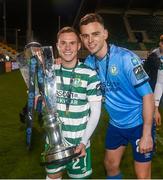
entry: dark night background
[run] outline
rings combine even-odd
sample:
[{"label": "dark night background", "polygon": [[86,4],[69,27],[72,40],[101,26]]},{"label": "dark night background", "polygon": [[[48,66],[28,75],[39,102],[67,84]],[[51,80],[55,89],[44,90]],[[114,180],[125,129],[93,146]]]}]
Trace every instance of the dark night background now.
[{"label": "dark night background", "polygon": [[[60,28],[64,26],[73,26],[71,25],[77,26],[79,22],[75,19],[81,4],[82,3],[82,10],[83,8],[85,13],[86,12],[94,8],[90,8],[89,3],[83,3],[85,1],[79,0],[31,0],[32,6],[31,4],[32,14],[32,27],[33,35],[34,39],[42,43],[43,44],[52,44],[55,42],[56,34],[59,28],[60,26]],[[7,38],[11,40],[9,41],[14,41],[14,33],[15,29],[20,29],[19,34],[19,41],[25,40],[26,38],[27,26],[27,17],[28,13],[27,8],[28,0],[6,0],[6,20],[7,34]],[[3,34],[3,6],[2,1],[4,0],[0,0],[1,4],[0,9],[0,29]]]},{"label": "dark night background", "polygon": [[[54,45],[56,38],[56,34],[59,28],[61,28],[64,26],[73,26],[78,29],[78,23],[80,18],[85,14],[89,12],[100,11],[100,10],[109,9],[111,10],[115,8],[118,9],[123,8],[122,15],[128,10],[132,9],[132,10],[136,8],[142,11],[147,10],[152,13],[158,10],[163,9],[163,0],[31,0],[32,6],[31,4],[32,16],[32,28],[34,40],[38,41],[44,45]],[[15,31],[19,29],[18,36],[19,46],[26,44],[27,24],[27,8],[28,0],[0,0],[0,37],[3,38],[3,26],[4,28],[3,19],[3,1],[6,1],[6,16],[7,38],[7,42],[14,44],[15,42]],[[107,22],[106,18],[104,22]],[[58,20],[60,16],[60,21]]]}]

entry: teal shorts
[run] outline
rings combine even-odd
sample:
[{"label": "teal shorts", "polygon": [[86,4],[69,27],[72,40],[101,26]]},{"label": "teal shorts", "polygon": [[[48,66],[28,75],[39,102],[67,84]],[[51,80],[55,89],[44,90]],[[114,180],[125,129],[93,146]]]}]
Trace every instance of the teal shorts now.
[{"label": "teal shorts", "polygon": [[62,166],[53,164],[49,165],[47,165],[45,169],[46,169],[47,174],[55,174],[59,172],[67,170],[67,173],[70,178],[75,178],[75,179],[79,178],[79,179],[83,178],[87,178],[92,174],[91,161],[90,147],[89,146],[86,150],[86,156],[82,157],[78,157],[74,159],[69,163],[65,165]]}]

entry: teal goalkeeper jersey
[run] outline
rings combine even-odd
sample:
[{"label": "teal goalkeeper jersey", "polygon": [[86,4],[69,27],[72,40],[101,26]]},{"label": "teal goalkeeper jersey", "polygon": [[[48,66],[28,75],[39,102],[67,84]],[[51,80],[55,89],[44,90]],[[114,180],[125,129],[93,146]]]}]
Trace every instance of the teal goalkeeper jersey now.
[{"label": "teal goalkeeper jersey", "polygon": [[[60,65],[55,65],[55,69],[57,85],[57,109],[58,115],[60,119],[63,123],[62,126],[62,130],[63,136],[69,143],[74,144],[79,144],[85,130],[90,113],[89,101],[101,101],[102,98],[100,89],[99,88],[99,83],[100,83],[98,79],[95,71],[89,68],[85,65],[83,63],[79,62],[74,70],[72,69],[65,68]],[[68,109],[66,112],[67,106],[66,108],[66,104],[68,104]],[[70,92],[70,97],[69,95]]]}]

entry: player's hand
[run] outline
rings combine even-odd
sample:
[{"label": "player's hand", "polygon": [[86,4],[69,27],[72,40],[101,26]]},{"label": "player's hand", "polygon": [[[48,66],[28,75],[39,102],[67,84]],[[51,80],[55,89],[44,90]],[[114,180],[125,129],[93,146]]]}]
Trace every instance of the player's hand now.
[{"label": "player's hand", "polygon": [[141,153],[145,153],[149,152],[153,150],[153,140],[151,136],[150,135],[148,136],[142,136],[139,142],[139,152]]},{"label": "player's hand", "polygon": [[86,155],[85,146],[83,143],[81,143],[76,147],[75,152],[76,153],[80,153],[79,157],[82,157]]},{"label": "player's hand", "polygon": [[55,64],[60,65],[62,61],[60,57],[59,57],[55,59]]},{"label": "player's hand", "polygon": [[155,113],[154,118],[157,126],[161,126],[161,116],[158,109],[154,111],[156,112]]}]

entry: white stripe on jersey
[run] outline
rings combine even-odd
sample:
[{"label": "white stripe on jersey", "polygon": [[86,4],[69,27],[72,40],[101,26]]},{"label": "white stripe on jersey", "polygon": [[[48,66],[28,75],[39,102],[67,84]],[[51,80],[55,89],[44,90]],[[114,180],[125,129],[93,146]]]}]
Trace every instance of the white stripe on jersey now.
[{"label": "white stripe on jersey", "polygon": [[[78,65],[78,66],[75,70],[75,72],[81,74],[81,75],[84,74],[91,76],[93,76],[97,74],[96,71],[93,70],[87,67],[81,67],[83,68],[78,67],[81,66],[79,65],[83,63],[79,62]],[[60,65],[55,65],[55,69],[57,70],[60,69]],[[73,70],[69,69],[65,69],[63,68],[64,71],[70,72]]]},{"label": "white stripe on jersey", "polygon": [[65,125],[70,125],[77,126],[83,124],[89,120],[89,117],[86,116],[82,118],[74,118],[76,119],[69,118],[65,117],[67,118],[63,117],[60,118],[60,119],[64,124]]},{"label": "white stripe on jersey", "polygon": [[92,95],[88,97],[88,101],[101,101],[101,94],[100,96],[94,95]]},{"label": "white stripe on jersey", "polygon": [[90,76],[92,76],[96,75],[96,71],[94,71],[89,68],[82,68],[78,67],[76,71],[78,72],[76,73],[82,74],[86,74]]},{"label": "white stripe on jersey", "polygon": [[[63,77],[64,84],[66,85],[70,85],[70,78],[68,77]],[[81,81],[82,83],[81,82],[80,87],[85,87],[83,88],[87,87],[87,81],[83,80]],[[61,80],[59,76],[57,76],[57,83],[60,83],[61,85]]]},{"label": "white stripe on jersey", "polygon": [[92,82],[90,86],[90,84],[87,86],[87,90],[91,90],[96,88],[97,84],[99,84],[99,82],[94,82],[93,84]]},{"label": "white stripe on jersey", "polygon": [[[77,105],[79,106],[71,105],[69,107],[69,112],[81,112],[85,111],[89,108],[89,104],[88,103],[84,105]],[[66,110],[66,104],[57,104],[57,110],[64,111],[62,110]]]},{"label": "white stripe on jersey", "polygon": [[60,172],[60,171],[65,169],[67,167],[65,165],[58,168],[50,169],[49,169],[45,167],[47,173],[55,173]]},{"label": "white stripe on jersey", "polygon": [[74,139],[79,138],[81,138],[83,136],[85,129],[80,131],[75,132],[67,131],[62,130],[63,137],[68,138],[73,138],[74,136]]},{"label": "white stripe on jersey", "polygon": [[76,179],[81,179],[86,177],[90,175],[91,173],[92,175],[92,168],[91,170],[84,172],[86,173],[80,174],[72,174],[68,173],[69,177]]}]

